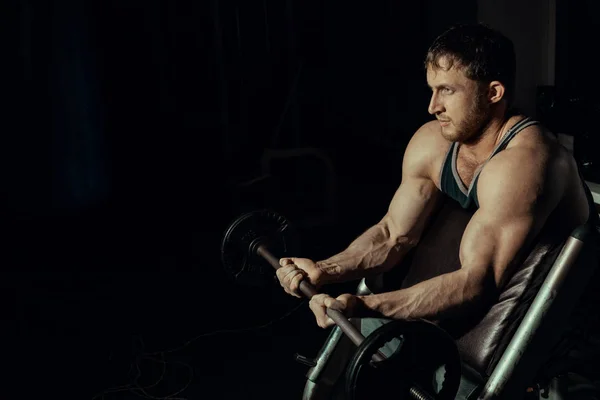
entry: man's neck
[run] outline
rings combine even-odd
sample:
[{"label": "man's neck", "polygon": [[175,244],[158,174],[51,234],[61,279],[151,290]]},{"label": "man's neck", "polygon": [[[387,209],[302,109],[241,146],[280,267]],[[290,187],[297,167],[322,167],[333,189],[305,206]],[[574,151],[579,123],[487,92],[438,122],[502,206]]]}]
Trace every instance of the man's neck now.
[{"label": "man's neck", "polygon": [[501,141],[505,134],[512,125],[513,127],[516,116],[508,114],[501,117],[494,117],[484,126],[480,135],[478,135],[476,140],[464,143],[460,143],[460,149],[464,156],[477,163],[483,163],[491,154],[496,147]]}]

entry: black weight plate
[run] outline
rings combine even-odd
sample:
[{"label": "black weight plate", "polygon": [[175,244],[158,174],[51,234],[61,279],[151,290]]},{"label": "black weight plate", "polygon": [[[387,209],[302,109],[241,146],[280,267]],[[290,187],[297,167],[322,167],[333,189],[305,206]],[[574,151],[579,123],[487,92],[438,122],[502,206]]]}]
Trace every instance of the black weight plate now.
[{"label": "black weight plate", "polygon": [[[396,320],[383,325],[370,334],[357,349],[347,366],[346,373],[346,395],[348,400],[356,400],[377,398],[414,399],[409,390],[416,388],[427,393],[431,399],[450,400],[455,398],[460,383],[461,371],[460,355],[453,339],[442,329],[430,322],[423,320],[406,321]],[[371,356],[386,343],[397,337],[402,337],[402,344],[398,350],[387,359],[371,365]],[[445,369],[445,378],[439,391],[434,385],[435,372],[442,364]]]},{"label": "black weight plate", "polygon": [[221,247],[221,260],[227,273],[236,283],[253,286],[264,287],[272,283],[274,279],[275,270],[264,258],[251,251],[251,244],[258,238],[277,259],[288,256],[298,256],[299,246],[298,234],[290,222],[283,216],[271,210],[259,210],[243,214],[230,224],[223,237]]}]

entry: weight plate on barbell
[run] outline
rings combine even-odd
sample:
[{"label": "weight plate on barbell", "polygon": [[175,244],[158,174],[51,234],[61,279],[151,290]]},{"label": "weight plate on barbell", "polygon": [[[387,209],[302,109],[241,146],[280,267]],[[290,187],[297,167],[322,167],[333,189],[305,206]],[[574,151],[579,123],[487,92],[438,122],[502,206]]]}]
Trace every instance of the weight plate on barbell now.
[{"label": "weight plate on barbell", "polygon": [[[454,400],[459,387],[461,375],[461,367],[460,356],[455,342],[449,334],[434,324],[424,320],[394,320],[378,328],[369,335],[365,339],[357,349],[348,364],[346,371],[346,395],[348,400],[377,399],[419,399]],[[385,360],[375,363],[371,361],[372,355],[387,343],[396,338],[402,339],[399,348]]]},{"label": "weight plate on barbell", "polygon": [[283,216],[271,210],[259,210],[243,214],[230,224],[224,235],[221,246],[221,260],[228,275],[237,283],[245,285],[264,287],[272,283],[275,272],[274,268],[262,257],[255,253],[256,247],[251,245],[258,239],[277,258],[289,256],[299,256],[299,240],[297,232],[291,223]]}]

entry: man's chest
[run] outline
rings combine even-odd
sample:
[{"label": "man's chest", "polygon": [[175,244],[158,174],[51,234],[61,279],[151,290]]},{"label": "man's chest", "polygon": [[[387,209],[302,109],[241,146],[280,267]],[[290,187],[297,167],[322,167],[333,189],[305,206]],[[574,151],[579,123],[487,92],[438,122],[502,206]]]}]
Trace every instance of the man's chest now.
[{"label": "man's chest", "polygon": [[484,163],[482,162],[477,162],[467,157],[458,155],[455,161],[455,166],[458,177],[462,182],[466,188],[469,188],[474,178],[476,173],[480,170]]}]

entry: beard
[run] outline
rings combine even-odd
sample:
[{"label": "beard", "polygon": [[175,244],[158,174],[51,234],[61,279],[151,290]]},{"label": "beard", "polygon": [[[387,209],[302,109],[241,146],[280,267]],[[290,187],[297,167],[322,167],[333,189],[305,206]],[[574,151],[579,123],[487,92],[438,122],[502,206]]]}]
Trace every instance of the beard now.
[{"label": "beard", "polygon": [[471,144],[479,141],[486,125],[490,122],[492,113],[490,105],[487,102],[484,93],[478,93],[471,105],[465,114],[465,118],[456,122],[452,121],[450,126],[442,128],[442,135],[448,140],[452,142],[458,142]]}]

